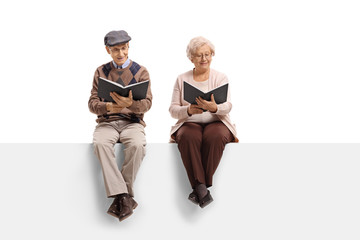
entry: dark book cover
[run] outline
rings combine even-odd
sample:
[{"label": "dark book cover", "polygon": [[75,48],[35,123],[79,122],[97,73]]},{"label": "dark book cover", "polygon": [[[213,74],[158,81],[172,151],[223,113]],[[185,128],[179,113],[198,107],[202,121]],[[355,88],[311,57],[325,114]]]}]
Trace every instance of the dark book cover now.
[{"label": "dark book cover", "polygon": [[114,102],[110,95],[110,92],[115,92],[124,97],[128,97],[130,89],[131,90],[132,90],[133,99],[138,100],[145,99],[146,97],[149,81],[145,81],[136,83],[126,86],[125,87],[118,83],[99,77],[98,86],[98,96],[108,102]]},{"label": "dark book cover", "polygon": [[228,85],[228,83],[227,83],[216,88],[210,91],[205,93],[196,87],[184,81],[184,87],[183,85],[184,93],[184,99],[191,104],[197,104],[195,99],[198,97],[202,97],[204,100],[211,101],[211,95],[214,94],[214,98],[216,103],[219,104],[223,103],[227,101]]}]

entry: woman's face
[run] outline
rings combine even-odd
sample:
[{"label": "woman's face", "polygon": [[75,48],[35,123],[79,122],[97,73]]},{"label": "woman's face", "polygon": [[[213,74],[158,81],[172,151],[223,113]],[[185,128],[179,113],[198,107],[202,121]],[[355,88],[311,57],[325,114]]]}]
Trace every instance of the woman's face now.
[{"label": "woman's face", "polygon": [[197,49],[197,51],[192,55],[192,59],[191,60],[194,65],[196,70],[207,70],[211,67],[210,66],[212,59],[212,54],[211,50],[209,46],[205,44]]}]

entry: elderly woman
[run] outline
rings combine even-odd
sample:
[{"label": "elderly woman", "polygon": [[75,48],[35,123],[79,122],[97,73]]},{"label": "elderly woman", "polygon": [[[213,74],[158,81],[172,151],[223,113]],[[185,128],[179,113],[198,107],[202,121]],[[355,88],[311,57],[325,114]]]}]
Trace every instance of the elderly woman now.
[{"label": "elderly woman", "polygon": [[196,37],[190,41],[187,47],[187,56],[194,65],[193,69],[178,76],[173,90],[172,101],[169,110],[172,117],[178,119],[177,124],[171,128],[171,139],[177,143],[191,185],[193,189],[189,196],[189,200],[203,208],[213,201],[213,199],[208,188],[212,186],[212,178],[219,163],[226,144],[230,142],[237,142],[235,126],[230,122],[229,113],[232,107],[230,99],[230,94],[228,91],[227,102],[217,105],[212,94],[211,101],[207,101],[199,97],[196,100],[197,104],[190,104],[184,100],[183,83],[185,81],[195,86],[204,92],[208,92],[215,88],[224,84],[229,83],[227,77],[222,73],[210,68],[212,58],[215,54],[215,49],[213,44],[208,40],[202,37]]}]

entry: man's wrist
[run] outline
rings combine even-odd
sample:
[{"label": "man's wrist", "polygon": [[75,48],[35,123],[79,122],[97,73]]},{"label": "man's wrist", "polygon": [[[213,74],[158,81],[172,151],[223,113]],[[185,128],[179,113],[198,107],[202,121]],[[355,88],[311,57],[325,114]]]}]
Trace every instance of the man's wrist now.
[{"label": "man's wrist", "polygon": [[112,103],[111,102],[107,102],[106,104],[106,108],[107,112],[110,112],[111,110]]}]

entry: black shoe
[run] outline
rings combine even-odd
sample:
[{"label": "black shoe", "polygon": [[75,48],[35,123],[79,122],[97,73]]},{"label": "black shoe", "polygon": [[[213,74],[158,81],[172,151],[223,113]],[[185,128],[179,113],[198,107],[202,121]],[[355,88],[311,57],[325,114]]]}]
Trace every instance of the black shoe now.
[{"label": "black shoe", "polygon": [[117,218],[119,218],[120,211],[121,205],[119,200],[119,196],[116,196],[114,199],[113,203],[112,203],[107,212],[108,214]]},{"label": "black shoe", "polygon": [[201,199],[199,199],[199,205],[202,209],[203,208],[210,204],[213,200],[212,196],[211,195],[209,190],[208,190],[206,195]]},{"label": "black shoe", "polygon": [[133,214],[133,210],[138,206],[137,202],[129,195],[127,194],[120,197],[121,209],[120,207],[119,217],[119,221],[122,221],[127,218]]},{"label": "black shoe", "polygon": [[197,194],[195,190],[193,190],[189,195],[188,199],[192,202],[197,205],[199,205],[199,199]]}]

